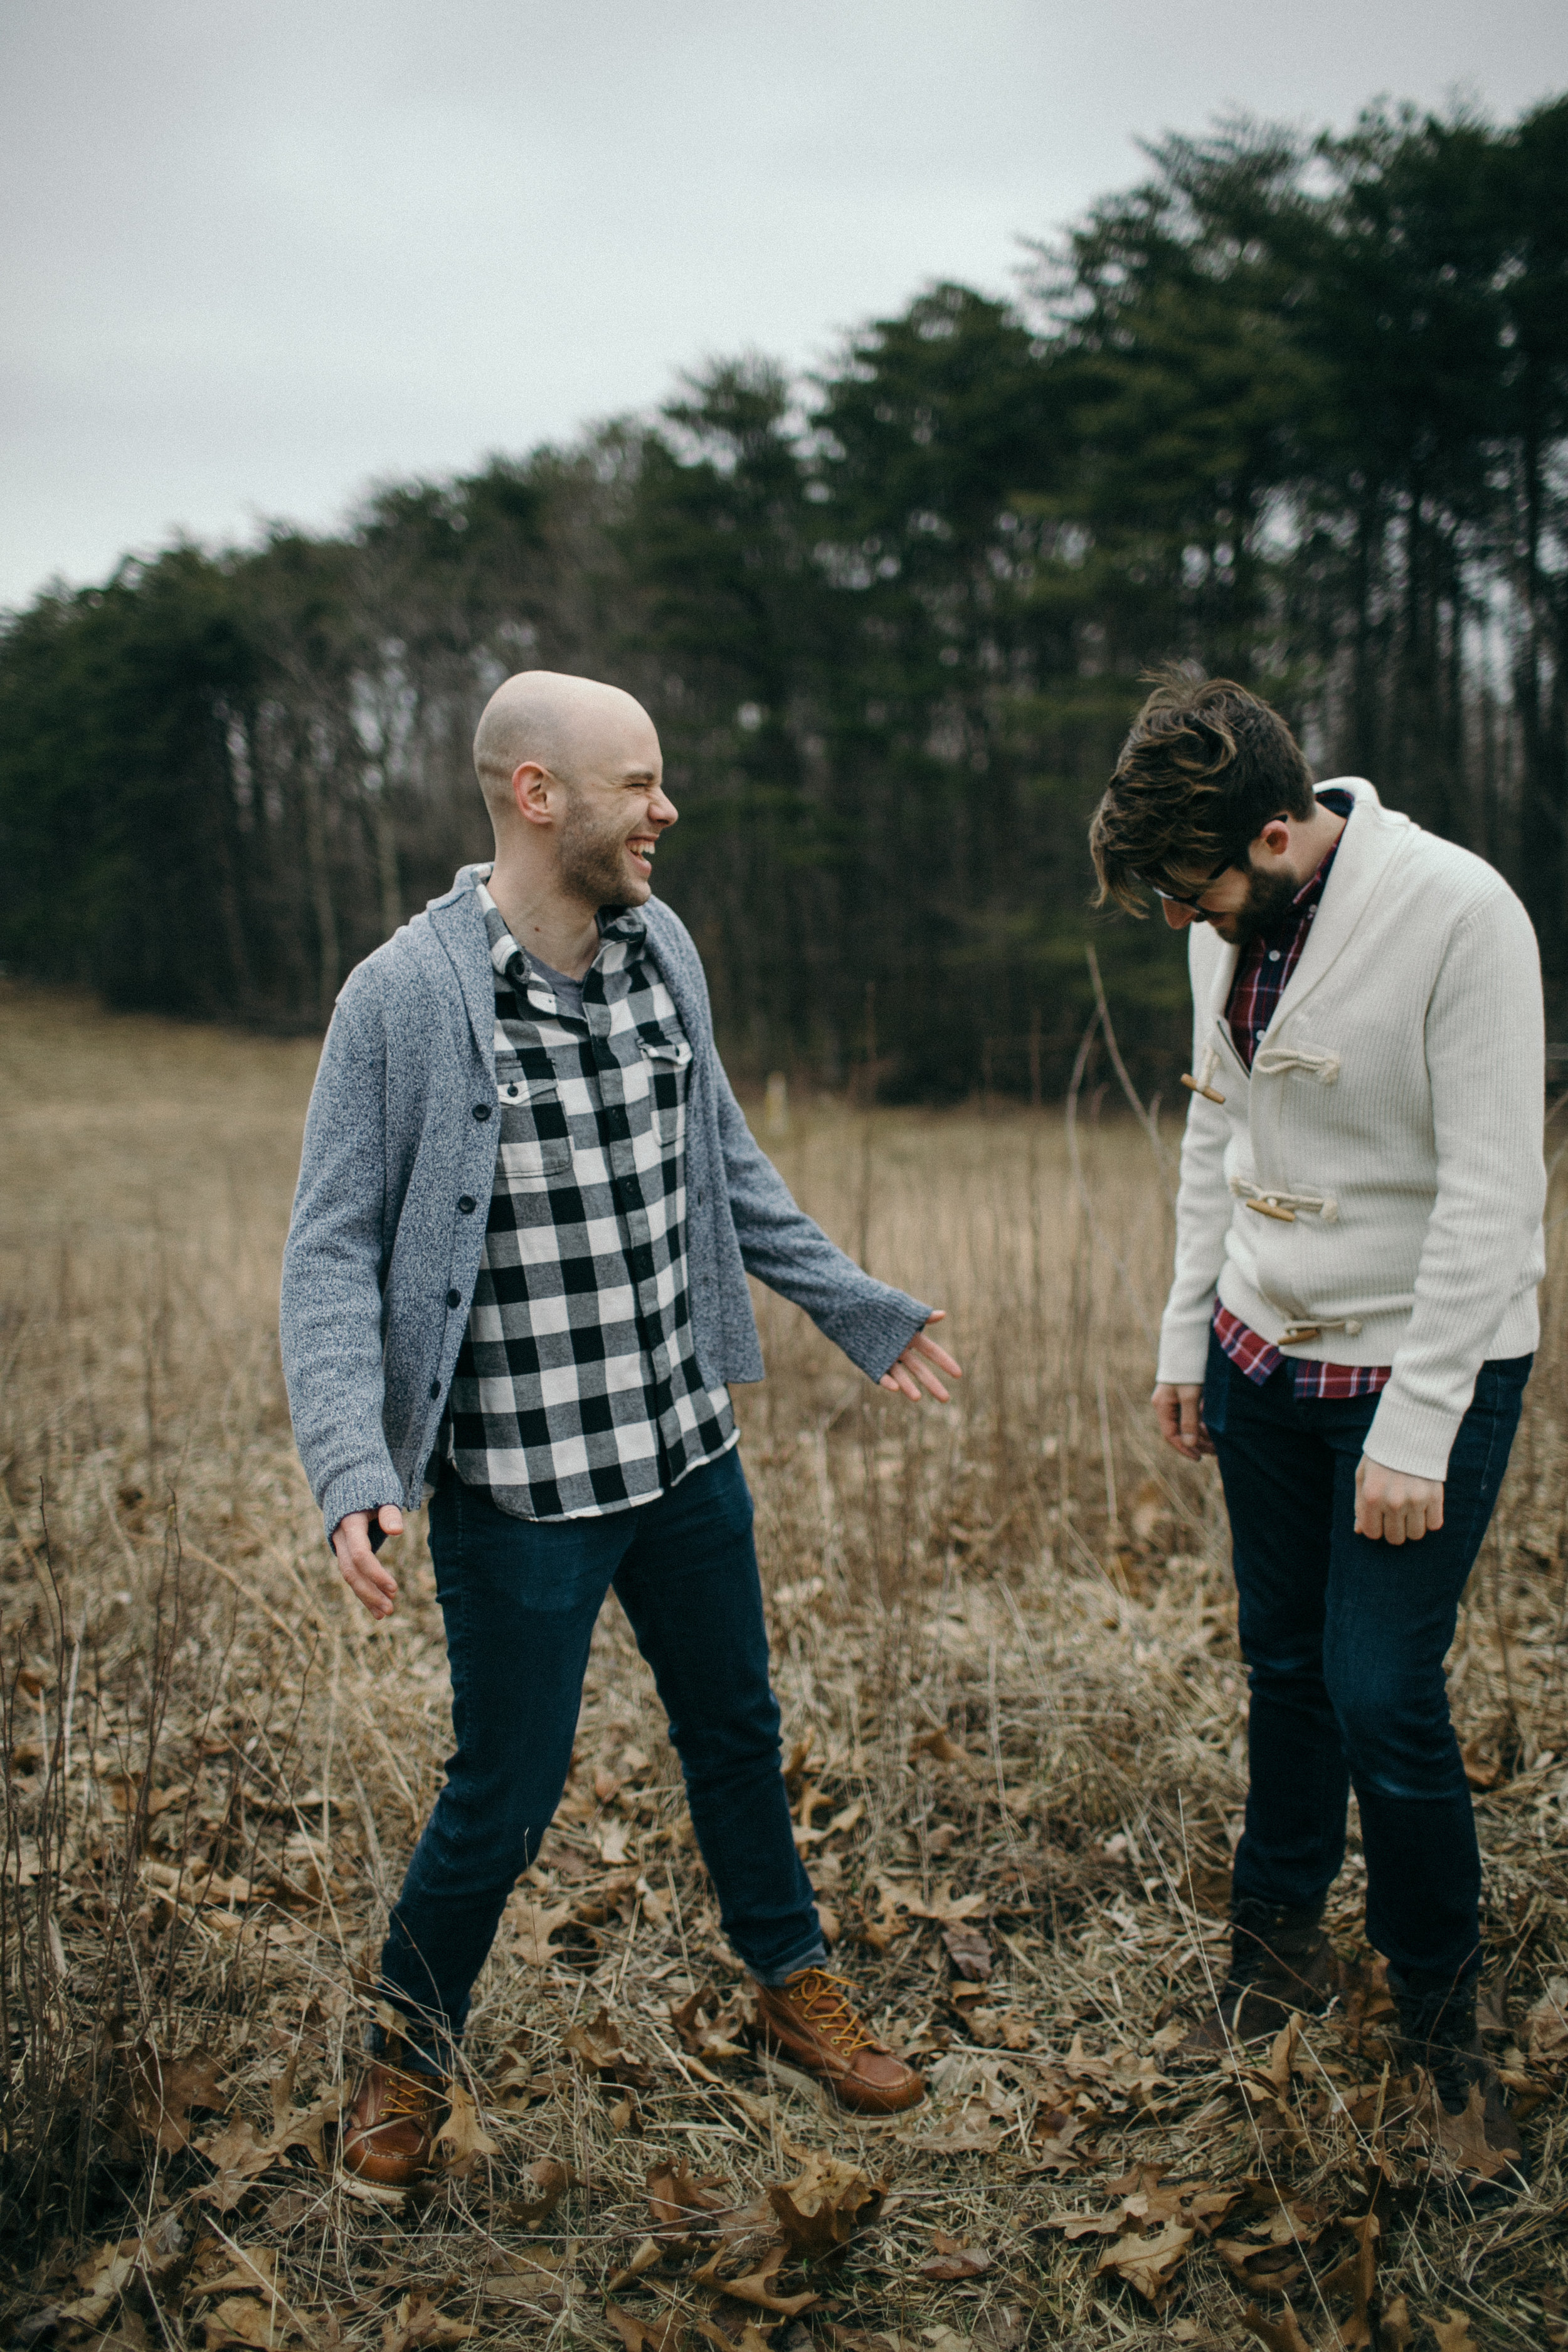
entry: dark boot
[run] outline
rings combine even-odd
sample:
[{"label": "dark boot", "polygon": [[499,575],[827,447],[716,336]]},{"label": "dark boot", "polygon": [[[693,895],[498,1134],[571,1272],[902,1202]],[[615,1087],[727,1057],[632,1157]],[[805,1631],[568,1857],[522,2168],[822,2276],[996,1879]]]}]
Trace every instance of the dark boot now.
[{"label": "dark boot", "polygon": [[1323,1902],[1300,1910],[1243,1896],[1231,1903],[1232,1945],[1230,1968],[1214,2002],[1190,2033],[1180,2054],[1202,2056],[1280,2031],[1293,2012],[1320,2015],[1342,1989],[1342,1969],[1321,1923]]},{"label": "dark boot", "polygon": [[1388,1981],[1400,2021],[1399,2055],[1418,2075],[1410,2141],[1428,2156],[1435,2170],[1471,2202],[1517,2191],[1528,2179],[1521,2137],[1496,2069],[1486,2053],[1477,2023],[1478,1974],[1472,1974],[1458,1985],[1447,1976],[1413,1969],[1402,1975],[1390,1967]]}]

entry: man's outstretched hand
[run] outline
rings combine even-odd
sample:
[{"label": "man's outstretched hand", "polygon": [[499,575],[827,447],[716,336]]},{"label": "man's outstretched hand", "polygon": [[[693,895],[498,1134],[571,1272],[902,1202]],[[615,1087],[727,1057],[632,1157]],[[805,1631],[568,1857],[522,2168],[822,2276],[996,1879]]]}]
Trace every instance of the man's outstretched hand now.
[{"label": "man's outstretched hand", "polygon": [[[373,1549],[369,1535],[371,1513],[355,1511],[345,1516],[332,1535],[332,1547],[344,1580],[374,1618],[384,1621],[393,1613],[397,1593],[396,1579]],[[395,1505],[385,1505],[374,1515],[380,1531],[385,1536],[395,1536],[404,1530],[403,1512]]]},{"label": "man's outstretched hand", "polygon": [[[879,1381],[879,1387],[916,1402],[922,1402],[922,1389],[942,1402],[951,1402],[939,1373],[952,1379],[962,1378],[962,1369],[957,1361],[922,1330],[911,1340]],[[928,1326],[946,1319],[945,1310],[937,1309],[928,1318]]]}]

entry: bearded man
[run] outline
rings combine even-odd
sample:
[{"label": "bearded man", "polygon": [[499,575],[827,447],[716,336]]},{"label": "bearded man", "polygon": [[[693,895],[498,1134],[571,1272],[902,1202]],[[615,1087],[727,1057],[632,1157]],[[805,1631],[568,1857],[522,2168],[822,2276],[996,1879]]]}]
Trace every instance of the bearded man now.
[{"label": "bearded man", "polygon": [[925,1330],[941,1314],[865,1275],[799,1209],[749,1132],[716,1053],[704,974],[689,933],[649,891],[655,850],[675,818],[653,722],[629,694],[595,681],[532,670],[506,680],[481,714],[473,751],[496,850],[356,969],[340,995],[313,1092],[284,1268],[281,1339],[295,1433],[342,1577],[375,1619],[392,1614],[398,1587],[378,1549],[429,1490],[429,1538],[451,1664],[456,1752],[391,1916],[377,1989],[401,2021],[395,2035],[377,2030],[342,2137],[343,2162],[373,2181],[404,2187],[429,2167],[472,1989],[517,1876],[532,1864],[566,1782],[593,1627],[612,1586],[653,1671],[725,1933],[753,1979],[760,2038],[858,2112],[891,2114],[922,2097],[921,2078],[862,2025],[827,1960],[811,1887],[794,1844],[746,1485],[727,1383],[763,1377],[747,1273],[796,1302],[880,1386],[916,1402],[959,1369]]},{"label": "bearded man", "polygon": [[1349,1790],[1359,1798],[1369,1940],[1388,1958],[1406,2057],[1421,2071],[1417,2124],[1470,2188],[1521,2168],[1519,2135],[1477,2029],[1480,1871],[1470,1796],[1450,1717],[1443,1669],[1459,1601],[1500,1487],[1539,1331],[1535,1289],[1543,1271],[1543,1020],[1537,943],[1524,908],[1493,868],[1391,810],[1357,777],[1319,786],[1283,719],[1238,685],[1165,675],[1137,718],[1090,830],[1100,897],[1136,912],[1148,887],[1175,930],[1187,929],[1194,1021],[1191,1103],[1181,1157],[1174,1277],[1162,1328],[1154,1409],[1164,1441],[1188,1459],[1216,1454],[1231,1526],[1241,1644],[1249,1667],[1249,1790],[1233,1874],[1231,1968],[1199,2045],[1274,2031],[1292,2009],[1321,2010],[1335,1991],[1336,1964],[1322,1926],[1325,1896],[1343,1861]]}]

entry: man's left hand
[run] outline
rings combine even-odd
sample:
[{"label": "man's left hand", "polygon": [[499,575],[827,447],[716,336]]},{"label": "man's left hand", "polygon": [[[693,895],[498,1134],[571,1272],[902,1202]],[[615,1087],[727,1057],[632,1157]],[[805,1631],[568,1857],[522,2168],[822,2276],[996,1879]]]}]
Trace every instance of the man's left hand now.
[{"label": "man's left hand", "polygon": [[[955,1360],[922,1330],[911,1340],[879,1381],[879,1387],[916,1402],[922,1402],[922,1388],[941,1402],[951,1402],[939,1373],[952,1379],[962,1378],[962,1369]],[[928,1326],[946,1319],[944,1310],[937,1309],[928,1318]]]},{"label": "man's left hand", "polygon": [[1356,1472],[1355,1532],[1373,1540],[1382,1539],[1394,1546],[1420,1540],[1427,1533],[1440,1530],[1444,1522],[1444,1483],[1391,1470],[1363,1453]]}]

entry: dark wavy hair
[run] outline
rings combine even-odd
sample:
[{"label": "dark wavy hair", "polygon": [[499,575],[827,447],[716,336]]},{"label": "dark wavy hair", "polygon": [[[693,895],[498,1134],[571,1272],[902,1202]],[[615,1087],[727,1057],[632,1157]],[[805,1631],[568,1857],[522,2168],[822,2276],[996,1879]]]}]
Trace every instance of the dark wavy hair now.
[{"label": "dark wavy hair", "polygon": [[1135,916],[1146,913],[1140,886],[1172,884],[1188,888],[1220,864],[1246,866],[1249,845],[1278,814],[1304,819],[1313,813],[1312,772],[1287,722],[1268,704],[1232,680],[1205,677],[1188,666],[1173,666],[1151,674],[1152,688],[1121,748],[1112,779],[1090,821],[1089,845],[1098,880],[1095,906],[1111,902]]}]

